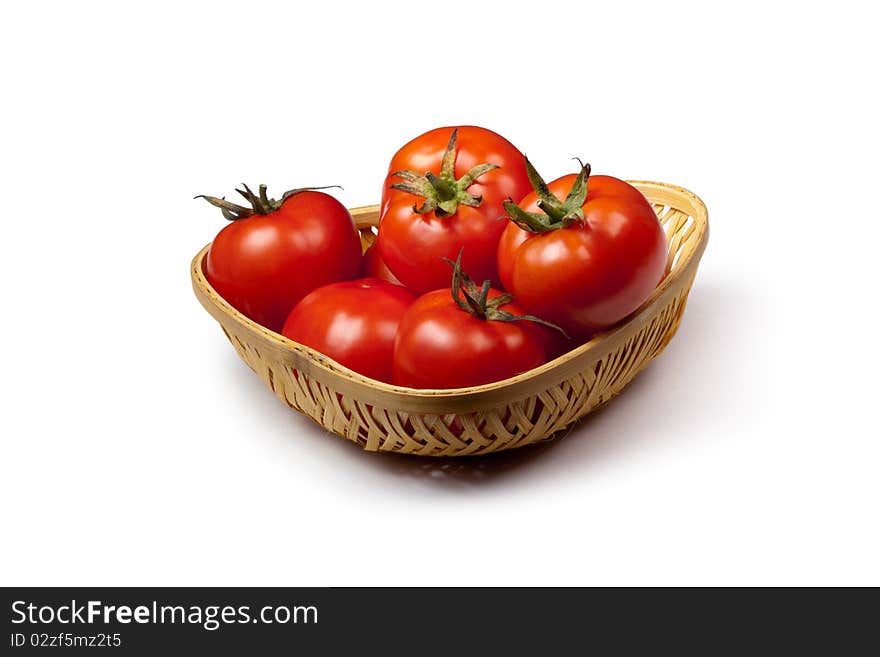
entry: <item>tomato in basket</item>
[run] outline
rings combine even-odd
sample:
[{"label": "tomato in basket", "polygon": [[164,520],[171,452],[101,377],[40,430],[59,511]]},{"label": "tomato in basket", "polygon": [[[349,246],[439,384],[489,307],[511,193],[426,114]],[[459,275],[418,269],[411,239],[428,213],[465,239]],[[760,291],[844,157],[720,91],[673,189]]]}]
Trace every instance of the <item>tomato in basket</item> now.
[{"label": "tomato in basket", "polygon": [[245,184],[238,192],[247,200],[249,207],[234,204],[222,198],[199,196],[220,209],[230,224],[221,230],[214,240],[206,257],[205,274],[211,285],[230,304],[252,320],[274,331],[279,331],[294,305],[315,288],[331,283],[356,278],[361,270],[361,243],[350,213],[337,199],[314,189],[296,189],[285,192],[279,200],[267,198],[266,185],[260,185],[257,195]]},{"label": "tomato in basket", "polygon": [[451,288],[432,291],[420,297],[409,309],[401,320],[394,346],[393,382],[398,385],[415,388],[458,388],[475,386],[505,379],[537,367],[547,361],[548,330],[556,328],[536,317],[524,314],[511,300],[510,295],[491,288],[489,279],[480,287],[461,269],[461,253],[454,266]]},{"label": "tomato in basket", "polygon": [[420,293],[449,287],[452,274],[442,258],[454,259],[464,246],[465,250],[463,267],[478,280],[497,280],[497,244],[505,227],[503,203],[507,197],[521,198],[531,189],[520,151],[503,137],[487,129],[474,126],[436,128],[410,141],[393,156],[385,182],[380,213],[378,240],[381,256],[389,268],[404,285]]},{"label": "tomato in basket", "polygon": [[499,274],[504,286],[524,309],[560,326],[574,337],[583,339],[624,319],[641,305],[664,277],[667,253],[664,231],[651,205],[636,188],[621,180],[605,175],[590,176],[590,165],[582,165],[580,173],[567,175],[546,184],[526,158],[526,165],[534,190],[516,204],[511,201],[504,203],[510,220],[498,246]]},{"label": "tomato in basket", "polygon": [[393,346],[398,326],[404,314],[417,298],[402,286],[375,278],[369,278],[332,284],[314,290],[295,306],[283,326],[282,334],[294,341],[312,348],[354,371],[380,381],[391,382]]},{"label": "tomato in basket", "polygon": [[399,285],[403,285],[391,271],[380,255],[376,241],[364,252],[363,261],[363,277],[368,278],[376,278],[390,282]]}]

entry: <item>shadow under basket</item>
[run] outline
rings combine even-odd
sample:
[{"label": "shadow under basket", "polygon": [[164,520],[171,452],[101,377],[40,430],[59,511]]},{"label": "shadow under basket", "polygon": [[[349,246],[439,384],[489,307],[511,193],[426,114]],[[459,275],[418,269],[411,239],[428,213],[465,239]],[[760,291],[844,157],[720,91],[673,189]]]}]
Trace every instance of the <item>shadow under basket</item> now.
[{"label": "shadow under basket", "polygon": [[[574,423],[619,393],[670,341],[678,327],[709,233],[706,207],[698,197],[685,189],[663,183],[631,181],[650,200],[665,230],[668,244],[667,275],[650,297],[631,317],[557,359],[513,378],[476,387],[450,390],[418,390],[390,385],[359,375],[321,354],[258,325],[230,306],[209,284],[202,268],[209,244],[194,257],[191,269],[193,288],[201,304],[217,320],[239,355],[283,402],[334,433],[368,450],[443,457],[484,454],[523,446],[564,435]],[[351,209],[365,249],[374,240],[379,206]]]}]

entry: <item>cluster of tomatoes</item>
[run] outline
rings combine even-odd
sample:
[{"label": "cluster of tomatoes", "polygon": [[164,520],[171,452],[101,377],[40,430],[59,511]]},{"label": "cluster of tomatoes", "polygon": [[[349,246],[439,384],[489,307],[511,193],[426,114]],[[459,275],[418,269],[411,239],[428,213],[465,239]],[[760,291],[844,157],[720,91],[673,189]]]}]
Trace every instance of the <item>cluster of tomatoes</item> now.
[{"label": "cluster of tomatoes", "polygon": [[643,303],[664,276],[666,257],[665,234],[650,204],[636,188],[614,177],[590,174],[589,165],[547,184],[515,145],[488,129],[472,126],[433,129],[406,144],[393,156],[384,185],[377,238],[362,256],[361,239],[346,208],[333,197],[314,188],[290,190],[277,200],[268,197],[265,186],[239,189],[248,206],[204,196],[232,222],[217,235],[206,256],[205,275],[218,293],[247,317],[370,378],[412,388],[462,388],[502,380],[531,369],[579,345],[591,335],[624,319]]}]

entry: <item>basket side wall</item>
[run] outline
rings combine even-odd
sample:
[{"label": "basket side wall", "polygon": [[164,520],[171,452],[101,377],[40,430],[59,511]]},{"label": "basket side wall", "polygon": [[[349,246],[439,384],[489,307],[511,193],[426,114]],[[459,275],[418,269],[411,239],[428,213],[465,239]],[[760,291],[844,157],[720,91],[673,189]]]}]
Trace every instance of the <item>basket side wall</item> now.
[{"label": "basket side wall", "polygon": [[431,456],[475,455],[519,447],[552,438],[619,393],[668,343],[676,332],[684,310],[690,285],[688,284],[642,328],[617,348],[599,357],[575,375],[543,391],[489,410],[444,415],[408,413],[358,400],[355,395],[335,391],[318,380],[262,353],[257,345],[248,342],[246,337],[224,328],[225,333],[241,357],[285,404],[309,417],[326,429],[355,442],[368,451],[390,451]]}]

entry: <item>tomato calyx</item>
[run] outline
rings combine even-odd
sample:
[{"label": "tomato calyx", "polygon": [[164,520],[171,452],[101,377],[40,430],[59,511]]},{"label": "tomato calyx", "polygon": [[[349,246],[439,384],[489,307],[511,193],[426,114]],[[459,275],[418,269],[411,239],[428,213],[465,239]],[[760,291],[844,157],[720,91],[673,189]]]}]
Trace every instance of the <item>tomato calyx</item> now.
[{"label": "tomato calyx", "polygon": [[402,178],[404,182],[391,184],[391,188],[410,193],[425,199],[421,206],[414,204],[413,211],[419,214],[433,212],[441,218],[455,214],[459,205],[479,207],[482,202],[482,196],[473,195],[466,190],[479,178],[490,171],[499,168],[499,165],[487,163],[478,164],[465,173],[460,179],[455,179],[454,168],[456,156],[457,128],[452,132],[441,162],[441,169],[439,177],[429,171],[424,174],[420,174],[412,170],[403,170],[392,173],[391,176]]},{"label": "tomato calyx", "polygon": [[203,198],[211,204],[221,209],[224,218],[230,221],[234,221],[257,215],[267,215],[278,210],[288,198],[305,191],[328,189],[333,187],[342,188],[337,185],[314,187],[295,188],[284,192],[280,199],[269,198],[267,194],[267,185],[263,184],[259,185],[257,195],[246,184],[242,183],[243,190],[238,188],[234,190],[244,197],[251,207],[236,204],[226,200],[225,197],[220,198],[204,195],[198,195],[193,198]]},{"label": "tomato calyx", "polygon": [[481,286],[477,286],[471,277],[462,269],[461,262],[463,249],[461,249],[455,262],[448,258],[443,258],[453,269],[451,292],[453,300],[460,309],[482,320],[507,322],[520,321],[531,321],[558,331],[568,339],[571,337],[559,326],[533,315],[515,315],[500,308],[513,301],[513,294],[503,293],[489,299],[489,294],[491,287],[491,280],[485,280]]},{"label": "tomato calyx", "polygon": [[565,200],[561,200],[552,193],[543,179],[526,156],[525,163],[528,177],[539,199],[538,206],[543,212],[529,212],[521,208],[511,199],[504,201],[503,206],[511,221],[524,230],[534,233],[542,233],[565,228],[575,222],[583,225],[585,220],[582,207],[586,199],[588,183],[591,167],[578,160],[582,167]]}]

